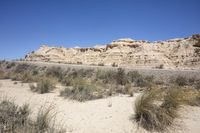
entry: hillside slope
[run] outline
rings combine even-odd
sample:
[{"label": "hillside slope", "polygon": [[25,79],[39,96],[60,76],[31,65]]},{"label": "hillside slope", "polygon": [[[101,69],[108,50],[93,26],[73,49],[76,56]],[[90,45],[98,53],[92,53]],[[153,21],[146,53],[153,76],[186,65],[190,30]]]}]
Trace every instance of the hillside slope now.
[{"label": "hillside slope", "polygon": [[120,66],[139,67],[148,67],[152,68],[165,66],[163,68],[187,68],[191,69],[200,68],[200,34],[197,34],[187,38],[175,39],[164,41],[151,42],[145,41],[138,41],[130,39],[120,39],[112,42],[104,46],[96,46],[92,48],[79,48],[49,47],[45,45],[42,46],[37,50],[30,53],[25,56],[25,61],[34,61],[55,62],[59,62],[73,64],[80,64],[99,65],[97,64],[111,65],[114,63]]}]

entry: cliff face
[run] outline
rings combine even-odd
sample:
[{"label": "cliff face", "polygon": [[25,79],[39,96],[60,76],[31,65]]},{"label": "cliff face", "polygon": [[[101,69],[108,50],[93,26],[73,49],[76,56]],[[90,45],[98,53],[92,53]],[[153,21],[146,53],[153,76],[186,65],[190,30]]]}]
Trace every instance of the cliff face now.
[{"label": "cliff face", "polygon": [[179,39],[175,39],[164,41],[151,42],[145,41],[138,41],[130,39],[121,39],[114,41],[109,44],[105,46],[97,46],[93,48],[66,48],[60,47],[62,48],[54,47],[42,46],[37,50],[30,53],[26,55],[25,60],[28,61],[36,61],[55,62],[72,63],[93,64],[97,65],[101,63],[105,65],[111,65],[114,63],[120,66],[144,67],[149,67],[154,68],[162,65],[166,68],[200,68],[200,33],[187,38]]}]

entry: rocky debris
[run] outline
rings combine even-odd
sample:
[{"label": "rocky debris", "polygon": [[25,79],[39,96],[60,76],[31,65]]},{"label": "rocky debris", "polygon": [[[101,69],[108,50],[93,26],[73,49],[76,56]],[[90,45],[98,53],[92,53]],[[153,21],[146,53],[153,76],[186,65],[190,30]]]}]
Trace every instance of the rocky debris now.
[{"label": "rocky debris", "polygon": [[187,38],[181,38],[164,41],[151,42],[142,40],[133,40],[129,38],[122,39],[116,40],[106,45],[98,45],[94,47],[88,48],[68,48],[60,47],[62,48],[54,47],[49,47],[46,45],[41,46],[39,49],[26,55],[25,60],[28,61],[39,61],[54,62],[58,62],[80,64],[97,65],[100,63],[106,65],[111,65],[114,63],[120,66],[138,67],[142,67],[159,68],[159,66],[163,66],[165,68],[178,68],[185,69],[183,68],[191,69],[200,67],[200,47],[200,34],[197,34]]}]

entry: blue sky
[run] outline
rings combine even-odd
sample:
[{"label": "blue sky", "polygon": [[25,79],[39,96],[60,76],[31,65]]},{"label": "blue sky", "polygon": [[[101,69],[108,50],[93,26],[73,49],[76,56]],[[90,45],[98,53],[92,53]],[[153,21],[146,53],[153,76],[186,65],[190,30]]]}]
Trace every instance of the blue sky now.
[{"label": "blue sky", "polygon": [[165,40],[175,38],[191,36],[193,34],[200,33],[200,0],[0,0],[0,59],[14,59],[23,57],[27,53],[38,48],[42,44],[46,44],[53,46],[76,47],[74,46],[87,47],[99,44],[104,44],[116,39],[123,38],[141,39],[153,41],[158,40]]}]

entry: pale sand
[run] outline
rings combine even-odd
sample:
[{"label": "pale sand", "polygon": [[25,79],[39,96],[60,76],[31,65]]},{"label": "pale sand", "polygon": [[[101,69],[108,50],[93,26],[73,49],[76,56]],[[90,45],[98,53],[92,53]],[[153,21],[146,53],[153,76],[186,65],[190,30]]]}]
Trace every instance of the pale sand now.
[{"label": "pale sand", "polygon": [[[29,103],[31,107],[33,112],[33,117],[38,110],[41,105],[46,105],[46,106],[50,105],[50,104],[54,106],[54,111],[59,112],[57,113],[56,122],[60,123],[64,122],[68,132],[77,133],[137,133],[143,133],[148,132],[141,128],[137,129],[137,125],[131,118],[134,113],[133,104],[136,98],[140,94],[137,94],[133,97],[129,97],[125,95],[114,96],[112,97],[80,103],[75,101],[64,99],[61,97],[59,97],[59,90],[55,90],[53,93],[43,94],[39,94],[31,92],[28,84],[22,84],[20,83],[16,84],[12,84],[15,82],[8,80],[0,80],[0,95],[9,97],[13,98],[16,104],[21,105],[25,103]],[[195,107],[188,106],[184,107],[180,110],[181,114],[180,118],[176,120],[174,128],[170,130],[170,132],[177,133],[200,133],[200,107]]]}]

